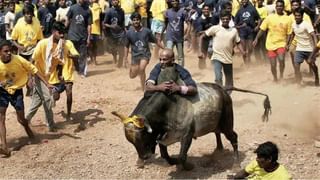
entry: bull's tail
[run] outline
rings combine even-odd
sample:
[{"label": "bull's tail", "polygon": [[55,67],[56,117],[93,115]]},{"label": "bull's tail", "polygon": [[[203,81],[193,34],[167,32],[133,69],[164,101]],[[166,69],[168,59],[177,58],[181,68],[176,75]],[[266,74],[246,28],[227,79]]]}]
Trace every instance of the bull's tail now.
[{"label": "bull's tail", "polygon": [[262,93],[249,90],[242,89],[234,87],[229,87],[224,89],[227,91],[231,91],[232,90],[242,92],[255,94],[262,95],[266,97],[263,104],[264,106],[264,114],[262,116],[262,120],[267,122],[269,119],[269,114],[271,114],[271,106],[269,98],[267,94]]}]

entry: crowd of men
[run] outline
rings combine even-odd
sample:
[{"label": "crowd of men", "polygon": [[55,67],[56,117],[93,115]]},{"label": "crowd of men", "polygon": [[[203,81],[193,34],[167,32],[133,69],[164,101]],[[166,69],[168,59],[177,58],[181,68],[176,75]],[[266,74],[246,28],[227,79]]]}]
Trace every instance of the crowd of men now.
[{"label": "crowd of men", "polygon": [[[225,78],[225,86],[233,86],[233,58],[235,45],[237,46],[246,65],[250,65],[252,55],[260,62],[269,61],[274,82],[283,78],[285,67],[285,53],[289,52],[297,83],[301,84],[302,76],[300,70],[300,64],[306,60],[314,77],[315,86],[319,86],[318,68],[315,61],[320,45],[317,36],[317,27],[320,21],[317,16],[318,12],[316,0],[240,0],[99,0],[58,0],[54,1],[44,0],[25,1],[13,0],[0,0],[0,53],[1,57],[0,68],[0,132],[2,145],[0,149],[2,154],[9,154],[6,141],[5,115],[9,102],[13,105],[17,112],[18,121],[24,126],[29,137],[34,136],[28,124],[41,105],[43,105],[48,126],[50,131],[55,131],[52,108],[62,92],[66,90],[67,100],[67,119],[70,119],[72,103],[72,90],[74,69],[83,79],[87,76],[88,62],[96,63],[98,44],[103,44],[105,49],[112,55],[114,62],[118,68],[130,66],[129,74],[130,78],[140,77],[142,89],[172,89],[183,94],[197,91],[191,86],[175,86],[168,84],[156,88],[154,75],[160,73],[163,63],[174,60],[173,53],[169,49],[176,47],[177,55],[176,67],[182,79],[191,79],[190,73],[184,68],[185,61],[184,50],[191,50],[199,55],[199,69],[205,68],[207,56],[211,59],[216,83],[223,85],[223,70]],[[160,64],[155,67],[147,80],[145,70],[152,55],[157,58],[160,48],[165,49],[163,54],[160,58]],[[32,96],[32,101],[25,116],[22,89],[28,83],[27,94]],[[276,68],[279,63],[279,76]]]}]

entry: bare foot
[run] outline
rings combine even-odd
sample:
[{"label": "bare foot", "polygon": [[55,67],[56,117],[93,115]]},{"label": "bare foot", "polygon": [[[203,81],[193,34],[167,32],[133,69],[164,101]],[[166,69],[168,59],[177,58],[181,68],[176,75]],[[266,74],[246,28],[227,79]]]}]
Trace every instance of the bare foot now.
[{"label": "bare foot", "polygon": [[34,134],[29,126],[30,125],[28,125],[24,127],[27,134],[30,139],[33,139],[34,138]]}]

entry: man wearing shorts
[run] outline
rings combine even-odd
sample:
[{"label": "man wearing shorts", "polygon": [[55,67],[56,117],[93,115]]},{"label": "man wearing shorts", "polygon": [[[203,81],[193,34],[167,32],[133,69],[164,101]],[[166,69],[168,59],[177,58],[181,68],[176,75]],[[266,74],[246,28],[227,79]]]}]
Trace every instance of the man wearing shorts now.
[{"label": "man wearing shorts", "polygon": [[[302,78],[300,70],[300,64],[309,59],[314,47],[316,46],[317,38],[313,27],[311,23],[303,20],[304,10],[301,8],[299,8],[294,11],[295,22],[292,25],[293,32],[290,36],[287,48],[288,49],[294,37],[296,37],[297,44],[295,53],[294,62],[295,77],[298,84],[300,84],[302,79]],[[318,69],[316,64],[312,60],[311,62],[307,61],[313,71],[313,73],[315,76],[315,85],[319,85]]]},{"label": "man wearing shorts", "polygon": [[[153,18],[151,24],[151,30],[158,40],[161,40],[161,33],[164,27],[164,21],[165,19],[164,14],[167,9],[167,5],[166,1],[160,0],[153,0],[150,10],[152,14]],[[154,53],[155,58],[158,58],[159,54],[159,48],[156,46],[154,49]]]},{"label": "man wearing shorts", "polygon": [[[119,4],[119,0],[112,0],[112,7],[108,9],[106,13],[105,12],[105,17],[103,23],[106,28],[106,33],[108,44],[110,47],[110,51],[113,57],[114,62],[117,66],[119,68],[123,66],[124,51],[125,37],[125,22],[124,24],[125,17],[123,9],[121,8]],[[117,57],[118,54],[118,59]]]},{"label": "man wearing shorts", "polygon": [[177,63],[181,65],[182,66],[184,66],[184,24],[186,17],[186,13],[184,9],[185,8],[180,8],[179,1],[180,0],[172,0],[171,2],[172,8],[168,9],[165,13],[165,26],[162,31],[162,35],[166,30],[166,47],[170,49],[173,49],[175,45],[178,53],[178,59]]},{"label": "man wearing shorts", "polygon": [[24,104],[22,88],[25,86],[28,80],[28,75],[31,74],[35,75],[38,78],[45,84],[46,88],[51,88],[52,86],[45,80],[43,76],[39,73],[37,68],[29,62],[20,56],[11,54],[11,42],[4,40],[0,42],[0,98],[0,136],[1,140],[0,153],[6,156],[10,156],[10,151],[7,144],[6,137],[6,127],[5,125],[6,113],[9,103],[15,108],[18,122],[23,126],[29,138],[33,138],[34,136],[32,131],[29,126],[27,121],[24,116]]},{"label": "man wearing shorts", "polygon": [[285,49],[288,37],[291,33],[292,29],[292,25],[290,19],[284,12],[284,0],[276,0],[276,13],[268,15],[266,19],[262,23],[259,31],[253,43],[254,48],[257,44],[259,39],[265,31],[269,30],[268,31],[266,42],[267,55],[270,61],[271,67],[271,71],[273,75],[273,79],[275,82],[278,81],[277,70],[277,62],[279,62],[280,68],[280,78],[282,80],[285,67],[285,57],[286,49]]},{"label": "man wearing shorts", "polygon": [[149,42],[153,43],[157,43],[159,47],[163,48],[162,43],[161,45],[160,40],[157,40],[150,30],[146,27],[142,27],[141,20],[141,15],[136,12],[131,15],[131,19],[133,27],[128,30],[126,35],[127,39],[127,42],[125,50],[125,60],[127,61],[129,50],[129,46],[131,46],[131,65],[129,75],[130,78],[135,78],[138,74],[140,77],[142,90],[144,90],[144,87],[146,78],[145,69],[148,64],[151,57],[151,54],[149,46]]},{"label": "man wearing shorts", "polygon": [[244,49],[245,53],[243,57],[244,63],[248,65],[251,61],[252,46],[252,42],[254,38],[256,26],[257,21],[259,25],[260,17],[257,11],[253,5],[248,1],[250,0],[241,0],[242,5],[235,17],[235,21],[236,27],[238,30],[242,45]]}]

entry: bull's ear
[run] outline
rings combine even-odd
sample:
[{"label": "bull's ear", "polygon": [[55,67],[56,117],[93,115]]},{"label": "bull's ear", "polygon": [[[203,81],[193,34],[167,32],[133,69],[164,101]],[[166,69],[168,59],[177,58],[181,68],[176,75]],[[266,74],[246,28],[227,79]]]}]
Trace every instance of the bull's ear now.
[{"label": "bull's ear", "polygon": [[113,111],[111,113],[116,116],[120,118],[123,123],[127,118],[127,117],[123,115],[118,113],[119,112]]}]

